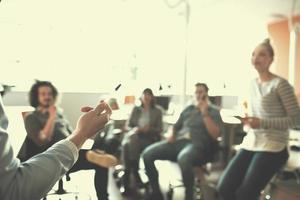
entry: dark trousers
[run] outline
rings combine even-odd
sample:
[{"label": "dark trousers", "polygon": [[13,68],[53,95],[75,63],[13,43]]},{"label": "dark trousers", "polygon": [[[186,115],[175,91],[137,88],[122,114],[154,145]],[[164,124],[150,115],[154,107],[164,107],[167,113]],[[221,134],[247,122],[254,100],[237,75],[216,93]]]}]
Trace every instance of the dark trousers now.
[{"label": "dark trousers", "polygon": [[159,187],[158,172],[154,164],[155,160],[169,160],[178,162],[181,170],[183,181],[185,188],[185,200],[193,200],[193,196],[194,180],[194,166],[199,166],[205,164],[212,156],[213,152],[208,149],[205,152],[190,142],[192,141],[185,139],[175,141],[174,143],[169,143],[165,141],[153,144],[144,150],[142,157],[144,161],[145,169],[154,193],[159,193],[161,192]]},{"label": "dark trousers", "polygon": [[[94,186],[97,194],[98,200],[108,200],[108,193],[107,189],[108,185],[108,169],[94,164],[89,162],[86,158],[86,154],[88,150],[80,150],[79,153],[79,157],[77,161],[71,169],[70,169],[68,173],[72,173],[81,170],[87,170],[94,169],[95,171],[94,182]],[[115,154],[119,146],[119,144],[118,140],[114,139],[115,138],[107,139],[98,137],[98,139],[96,136],[92,149],[99,149],[104,151],[107,153],[111,154]]]},{"label": "dark trousers", "polygon": [[278,170],[280,170],[286,162],[288,158],[288,154],[287,149],[277,153],[269,152],[258,152],[243,150],[242,148],[229,163],[224,172],[218,184],[217,189],[221,200],[258,200],[260,193],[265,187]]},{"label": "dark trousers", "polygon": [[87,170],[94,169],[95,171],[94,182],[94,186],[99,200],[107,200],[108,198],[107,185],[108,187],[108,169],[91,163],[86,159],[86,152],[90,150],[80,150],[79,153],[79,157],[75,164],[73,166],[69,171],[68,173],[71,173],[76,172],[82,170]]},{"label": "dark trousers", "polygon": [[124,178],[123,176],[124,185],[125,189],[129,189],[130,182],[130,178],[131,172],[136,180],[136,181],[140,183],[141,182],[140,177],[138,172],[139,168],[139,163],[140,155],[145,148],[154,142],[155,142],[155,139],[146,135],[139,133],[132,133],[134,134],[129,134],[124,138],[122,146],[122,155],[124,166]]}]

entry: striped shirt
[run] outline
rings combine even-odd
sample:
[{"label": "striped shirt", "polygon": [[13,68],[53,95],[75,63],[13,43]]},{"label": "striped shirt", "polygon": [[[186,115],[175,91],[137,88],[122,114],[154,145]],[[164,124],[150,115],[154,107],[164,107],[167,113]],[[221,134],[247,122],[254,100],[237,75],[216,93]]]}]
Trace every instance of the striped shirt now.
[{"label": "striped shirt", "polygon": [[280,77],[276,77],[267,82],[259,83],[257,78],[251,82],[251,87],[250,108],[253,117],[261,118],[259,129],[249,129],[247,134],[244,139],[242,144],[242,148],[253,151],[259,151],[278,152],[283,150],[287,146],[289,137],[289,128],[294,128],[300,124],[300,109],[292,86],[284,79]]}]

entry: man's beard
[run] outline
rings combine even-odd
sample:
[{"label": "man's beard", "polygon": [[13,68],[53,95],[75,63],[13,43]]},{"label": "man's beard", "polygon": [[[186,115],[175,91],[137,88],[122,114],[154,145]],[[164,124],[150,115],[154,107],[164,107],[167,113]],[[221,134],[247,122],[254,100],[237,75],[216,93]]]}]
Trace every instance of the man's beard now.
[{"label": "man's beard", "polygon": [[48,101],[44,104],[40,104],[40,107],[48,109],[48,108],[54,104],[55,103],[50,102],[52,101],[50,100]]}]

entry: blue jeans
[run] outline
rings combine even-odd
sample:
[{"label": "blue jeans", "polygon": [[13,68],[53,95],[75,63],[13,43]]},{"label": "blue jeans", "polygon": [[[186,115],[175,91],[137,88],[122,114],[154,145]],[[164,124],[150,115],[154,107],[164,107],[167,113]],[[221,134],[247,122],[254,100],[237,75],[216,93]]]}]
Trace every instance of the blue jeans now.
[{"label": "blue jeans", "polygon": [[178,140],[173,143],[169,143],[166,141],[159,142],[151,145],[145,149],[142,155],[145,167],[146,173],[148,177],[154,193],[161,193],[159,186],[158,177],[158,172],[155,166],[154,162],[157,160],[164,160],[177,161],[180,167],[182,174],[183,182],[186,190],[185,191],[186,200],[193,200],[194,176],[193,170],[194,166],[202,165],[206,163],[208,159],[212,157],[210,151],[204,152],[199,148],[194,146],[191,141],[186,139],[181,139],[183,140]]},{"label": "blue jeans", "polygon": [[230,162],[226,168],[219,182],[217,187],[218,193],[221,199],[226,200],[258,200],[260,193],[265,187],[278,170],[284,165],[288,158],[288,154],[287,149],[282,150],[284,151],[274,153],[272,152],[257,152],[241,149]]}]

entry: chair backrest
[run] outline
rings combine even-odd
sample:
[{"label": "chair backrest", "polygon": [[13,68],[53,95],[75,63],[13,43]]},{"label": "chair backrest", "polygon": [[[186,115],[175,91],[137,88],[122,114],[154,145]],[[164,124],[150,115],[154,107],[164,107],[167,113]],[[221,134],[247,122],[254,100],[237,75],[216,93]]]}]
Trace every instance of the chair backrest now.
[{"label": "chair backrest", "polygon": [[9,125],[7,130],[9,134],[10,142],[12,144],[13,150],[16,153],[18,153],[22,147],[23,142],[25,139],[27,134],[25,128],[23,119],[22,115],[22,111],[27,110],[31,110],[34,108],[27,106],[6,106],[6,114],[9,120]]},{"label": "chair backrest", "polygon": [[[30,158],[30,156],[28,154],[27,149],[30,144],[29,144],[30,142],[27,136],[27,131],[26,133],[25,125],[24,127],[26,135],[24,139],[21,147],[18,152],[17,157],[23,162]],[[30,113],[30,111],[25,111],[21,112],[22,119],[23,125],[25,121],[25,119],[28,113]]]}]

